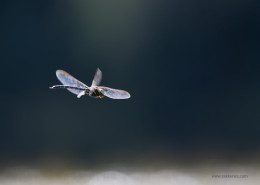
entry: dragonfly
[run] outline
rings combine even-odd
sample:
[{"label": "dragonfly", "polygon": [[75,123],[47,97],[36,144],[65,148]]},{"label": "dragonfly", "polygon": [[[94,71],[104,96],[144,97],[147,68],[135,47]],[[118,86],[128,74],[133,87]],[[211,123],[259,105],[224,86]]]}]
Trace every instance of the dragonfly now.
[{"label": "dragonfly", "polygon": [[72,93],[77,95],[77,98],[80,98],[82,96],[87,94],[91,97],[96,98],[104,98],[105,96],[112,99],[126,99],[130,98],[130,94],[126,91],[117,89],[113,89],[108,87],[103,86],[99,86],[101,82],[102,78],[102,73],[101,71],[98,67],[97,69],[92,82],[92,85],[89,87],[85,84],[74,77],[65,71],[63,70],[58,70],[56,71],[56,75],[58,79],[63,85],[54,85],[49,88],[52,89],[66,89]]}]

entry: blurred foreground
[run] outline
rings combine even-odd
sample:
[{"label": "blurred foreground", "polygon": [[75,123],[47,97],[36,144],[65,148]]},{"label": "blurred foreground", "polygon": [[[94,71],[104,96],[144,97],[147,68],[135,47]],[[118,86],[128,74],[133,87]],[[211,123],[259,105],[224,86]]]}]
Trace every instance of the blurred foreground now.
[{"label": "blurred foreground", "polygon": [[22,166],[10,167],[2,170],[0,174],[0,185],[45,185],[47,184],[56,185],[110,185],[176,185],[182,184],[184,185],[193,185],[198,184],[202,185],[215,184],[232,184],[236,185],[245,184],[255,185],[260,183],[260,173],[259,168],[251,166],[219,165],[205,165],[207,166],[194,167],[190,168],[182,167],[160,169],[150,168],[137,168],[113,167],[109,169],[81,170],[83,169],[63,170],[64,169],[39,170],[34,168],[30,168]]}]

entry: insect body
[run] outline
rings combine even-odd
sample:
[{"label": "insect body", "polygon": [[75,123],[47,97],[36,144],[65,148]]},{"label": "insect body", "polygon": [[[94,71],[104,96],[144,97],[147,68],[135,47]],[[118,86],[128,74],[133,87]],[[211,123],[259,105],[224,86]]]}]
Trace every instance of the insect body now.
[{"label": "insect body", "polygon": [[84,95],[87,94],[91,97],[98,98],[102,98],[105,96],[114,99],[126,99],[130,98],[130,94],[127,91],[109,88],[110,87],[98,86],[101,82],[102,78],[102,73],[100,69],[98,68],[93,79],[91,87],[89,87],[75,78],[64,70],[58,70],[56,71],[56,75],[59,80],[63,85],[55,85],[49,88],[51,89],[55,89],[64,88],[77,95],[78,99],[79,98]]}]

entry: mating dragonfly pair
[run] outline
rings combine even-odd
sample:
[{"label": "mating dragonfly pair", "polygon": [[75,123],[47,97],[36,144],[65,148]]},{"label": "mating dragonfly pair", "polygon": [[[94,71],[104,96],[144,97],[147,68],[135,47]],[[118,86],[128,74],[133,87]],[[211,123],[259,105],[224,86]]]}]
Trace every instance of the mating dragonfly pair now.
[{"label": "mating dragonfly pair", "polygon": [[98,68],[96,72],[91,86],[89,87],[80,81],[75,78],[64,70],[58,70],[56,71],[56,75],[59,80],[63,85],[55,85],[49,88],[52,89],[59,89],[61,88],[66,89],[71,92],[77,95],[78,98],[86,94],[90,96],[91,97],[98,98],[102,98],[105,96],[114,99],[126,99],[130,98],[130,94],[126,91],[122,90],[109,88],[110,87],[99,86],[101,82],[102,78],[102,73],[100,69]]}]

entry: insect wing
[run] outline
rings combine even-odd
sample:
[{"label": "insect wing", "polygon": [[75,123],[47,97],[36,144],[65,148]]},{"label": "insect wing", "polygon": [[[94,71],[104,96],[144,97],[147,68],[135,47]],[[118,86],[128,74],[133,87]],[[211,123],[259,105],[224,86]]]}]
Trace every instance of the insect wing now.
[{"label": "insect wing", "polygon": [[[79,87],[80,88],[88,90],[88,86],[78,80],[65,71],[63,70],[57,70],[56,73],[56,75],[60,82],[64,85],[75,87]],[[66,89],[73,93],[77,95],[83,92],[82,90],[73,89],[69,88]]]},{"label": "insect wing", "polygon": [[94,78],[92,82],[92,85],[90,86],[96,86],[100,85],[102,78],[102,73],[100,69],[98,67],[97,70],[95,74]]},{"label": "insect wing", "polygon": [[101,86],[97,88],[99,89],[101,93],[110,98],[115,99],[126,99],[130,98],[130,94],[126,91],[122,90],[114,89],[106,87]]}]

